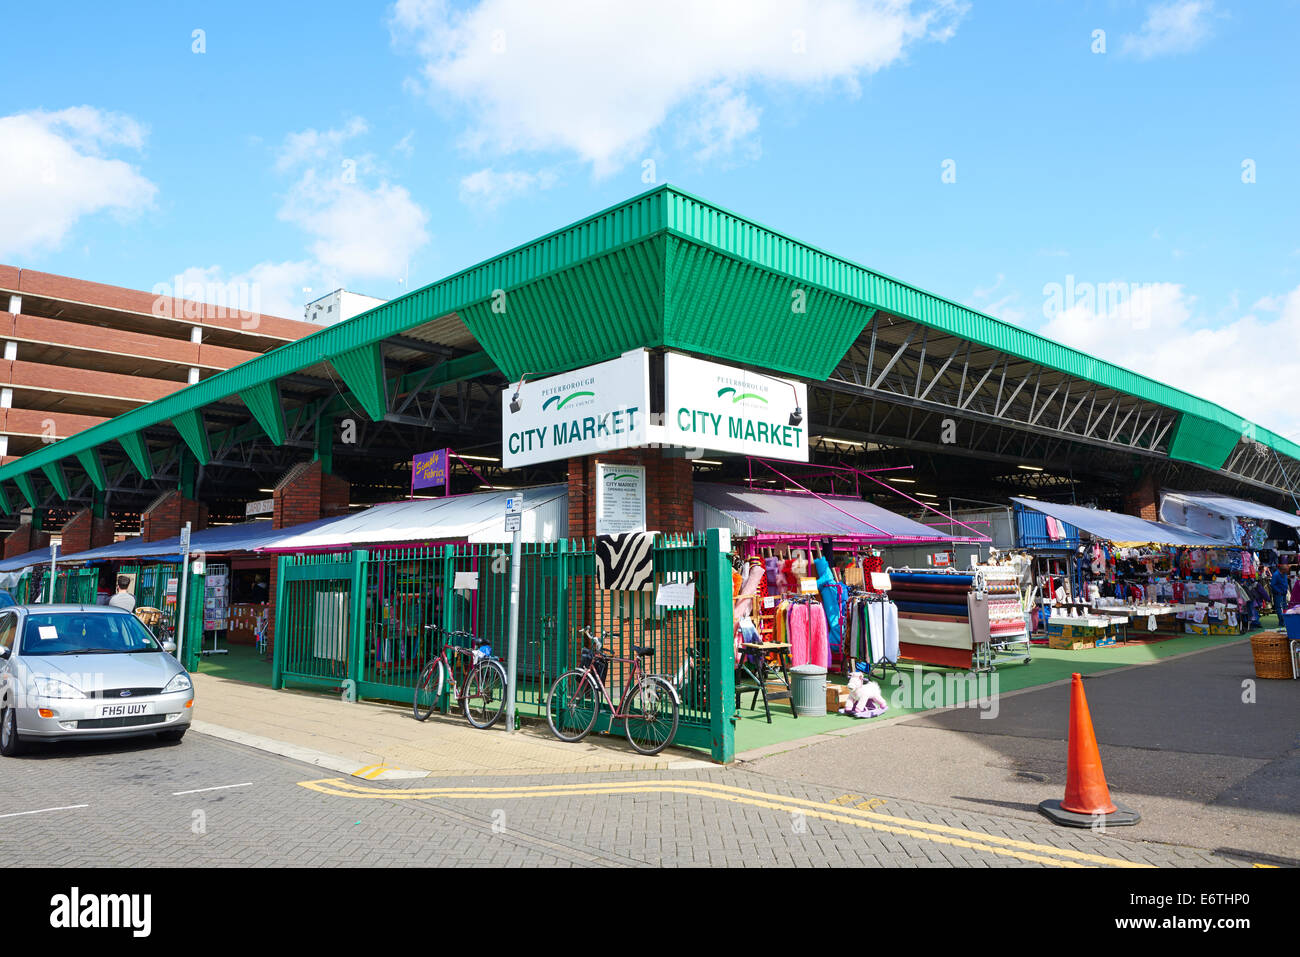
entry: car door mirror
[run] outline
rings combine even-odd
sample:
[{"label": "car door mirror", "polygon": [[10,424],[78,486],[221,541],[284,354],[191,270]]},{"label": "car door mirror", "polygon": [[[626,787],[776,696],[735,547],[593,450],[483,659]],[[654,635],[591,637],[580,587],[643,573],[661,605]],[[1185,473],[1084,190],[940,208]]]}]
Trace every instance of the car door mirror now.
[{"label": "car door mirror", "polygon": [[169,640],[163,642],[162,646],[164,651],[170,654],[174,654],[177,648],[176,644]]},{"label": "car door mirror", "polygon": [[11,654],[11,648],[7,647],[0,647],[0,660],[8,660]]}]

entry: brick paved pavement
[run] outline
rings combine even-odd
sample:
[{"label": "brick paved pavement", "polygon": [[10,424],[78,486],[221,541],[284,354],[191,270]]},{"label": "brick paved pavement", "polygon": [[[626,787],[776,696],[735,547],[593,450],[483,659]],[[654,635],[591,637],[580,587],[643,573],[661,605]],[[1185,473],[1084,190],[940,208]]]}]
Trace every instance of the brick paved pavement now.
[{"label": "brick paved pavement", "polygon": [[[146,740],[43,749],[30,758],[4,760],[0,786],[0,815],[0,839],[0,865],[221,866],[299,865],[316,866],[496,865],[501,866],[1078,866],[1138,864],[1169,866],[1250,866],[1247,860],[1218,857],[1207,851],[1125,840],[992,815],[781,781],[739,769],[667,770],[615,773],[468,776],[385,782],[350,777],[193,733],[181,745],[168,747]],[[20,812],[82,804],[90,806],[25,815]]]}]

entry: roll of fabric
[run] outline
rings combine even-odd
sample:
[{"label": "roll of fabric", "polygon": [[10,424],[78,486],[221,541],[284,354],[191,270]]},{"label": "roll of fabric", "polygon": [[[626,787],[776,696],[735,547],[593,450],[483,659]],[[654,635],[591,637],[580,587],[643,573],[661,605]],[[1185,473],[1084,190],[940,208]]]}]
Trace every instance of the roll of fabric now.
[{"label": "roll of fabric", "polygon": [[900,601],[894,600],[900,614],[914,613],[951,616],[964,618],[968,617],[968,611],[966,607],[929,603]]},{"label": "roll of fabric", "polygon": [[891,582],[895,585],[932,585],[939,584],[962,588],[969,590],[975,586],[974,576],[942,573],[890,572]]},{"label": "roll of fabric", "polygon": [[963,591],[947,593],[918,589],[896,589],[891,590],[890,597],[897,601],[906,601],[953,605],[957,607],[965,608],[968,592]]}]

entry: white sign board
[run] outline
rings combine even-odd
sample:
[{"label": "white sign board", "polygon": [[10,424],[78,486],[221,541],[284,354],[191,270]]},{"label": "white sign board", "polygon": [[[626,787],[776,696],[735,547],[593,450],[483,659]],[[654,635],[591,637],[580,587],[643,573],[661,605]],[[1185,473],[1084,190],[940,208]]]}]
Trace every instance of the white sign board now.
[{"label": "white sign board", "polygon": [[273,514],[275,501],[274,498],[270,498],[246,503],[245,511],[246,517],[265,514]]},{"label": "white sign board", "polygon": [[639,348],[612,360],[518,386],[518,411],[511,412],[516,387],[509,384],[502,395],[502,465],[507,469],[595,453],[644,445],[648,442],[650,399],[648,352]]},{"label": "white sign board", "polygon": [[598,463],[596,469],[596,531],[598,535],[609,535],[646,530],[645,502],[646,498],[646,472],[643,466]]},{"label": "white sign board", "polygon": [[[800,462],[808,462],[808,387],[802,383],[670,352],[664,356],[664,441],[669,444]],[[790,415],[799,408],[801,419],[798,425],[790,425]]]},{"label": "white sign board", "polygon": [[506,533],[522,532],[522,514],[507,512],[505,516],[505,524],[504,529]]},{"label": "white sign board", "polygon": [[477,590],[478,586],[479,576],[478,572],[464,571],[456,571],[454,579],[454,590]]}]

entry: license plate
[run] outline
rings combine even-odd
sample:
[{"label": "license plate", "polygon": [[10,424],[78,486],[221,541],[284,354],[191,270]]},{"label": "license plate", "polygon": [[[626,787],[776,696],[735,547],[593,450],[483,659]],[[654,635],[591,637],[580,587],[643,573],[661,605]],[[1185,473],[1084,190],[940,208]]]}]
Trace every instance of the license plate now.
[{"label": "license plate", "polygon": [[103,718],[126,717],[154,714],[153,703],[141,702],[139,703],[123,703],[102,705],[99,710],[98,717]]}]

